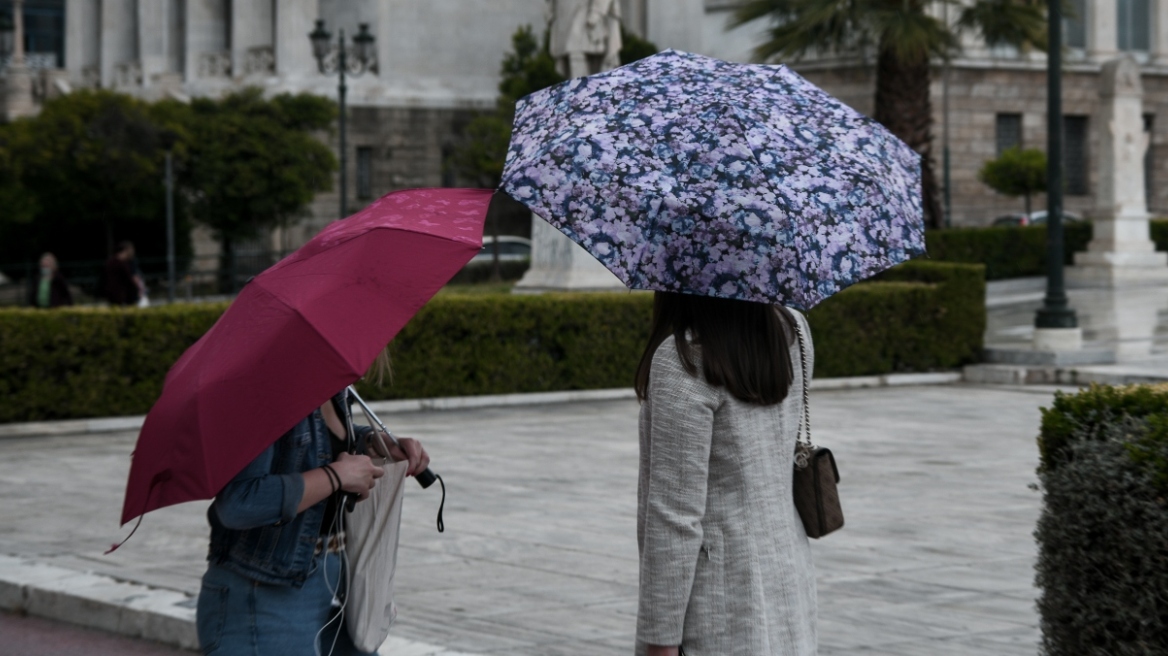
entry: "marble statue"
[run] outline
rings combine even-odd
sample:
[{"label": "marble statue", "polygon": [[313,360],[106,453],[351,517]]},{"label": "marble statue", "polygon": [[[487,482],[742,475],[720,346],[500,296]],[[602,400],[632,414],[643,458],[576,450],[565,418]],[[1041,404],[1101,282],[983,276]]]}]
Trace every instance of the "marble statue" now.
[{"label": "marble statue", "polygon": [[618,0],[552,0],[552,16],[549,49],[556,62],[561,74],[572,79],[619,67],[619,52],[621,48],[621,25],[620,4]]}]

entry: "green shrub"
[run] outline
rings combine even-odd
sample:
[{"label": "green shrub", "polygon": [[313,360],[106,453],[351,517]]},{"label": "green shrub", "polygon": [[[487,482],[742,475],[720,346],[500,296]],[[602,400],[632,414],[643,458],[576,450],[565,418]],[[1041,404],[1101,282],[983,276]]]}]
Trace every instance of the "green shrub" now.
[{"label": "green shrub", "polygon": [[0,422],[63,418],[143,414],[160,394],[162,382],[171,364],[213,324],[226,308],[226,304],[165,306],[146,310],[110,308],[64,308],[55,310],[9,309],[0,310],[0,399]]},{"label": "green shrub", "polygon": [[[531,295],[442,293],[425,306],[394,340],[394,378],[391,386],[361,388],[371,398],[408,398],[621,387],[629,386],[648,334],[653,295],[645,293],[615,293]],[[168,366],[216,321],[227,305],[169,305],[145,310],[119,309],[0,310],[0,390],[7,402],[0,407],[0,422],[145,413],[158,395]],[[976,359],[984,327],[984,285],[981,266],[922,262],[905,264],[886,273],[880,281],[853,286],[812,310],[808,315],[816,347],[816,376],[830,377],[953,368]]]},{"label": "green shrub", "polygon": [[855,285],[828,299],[807,314],[816,345],[816,377],[835,377],[946,369],[976,361],[980,353],[986,320],[984,303],[985,287],[983,266],[917,261],[895,267],[878,277],[877,282]]},{"label": "green shrub", "polygon": [[[926,244],[928,257],[935,261],[962,263],[980,263],[985,265],[985,276],[988,281],[1018,277],[1046,275],[1046,226],[1014,227],[962,228],[926,231]],[[1092,236],[1090,223],[1081,222],[1064,225],[1064,251],[1068,265],[1073,263],[1073,253],[1085,250]]]},{"label": "green shrub", "polygon": [[1038,542],[1037,583],[1043,591],[1039,600],[1044,653],[1050,656],[1149,656],[1168,653],[1168,458],[1168,387],[1133,386],[1120,388],[1097,386],[1076,395],[1057,395],[1054,407],[1044,410],[1040,446],[1044,465],[1039,473],[1045,502],[1035,535]]}]

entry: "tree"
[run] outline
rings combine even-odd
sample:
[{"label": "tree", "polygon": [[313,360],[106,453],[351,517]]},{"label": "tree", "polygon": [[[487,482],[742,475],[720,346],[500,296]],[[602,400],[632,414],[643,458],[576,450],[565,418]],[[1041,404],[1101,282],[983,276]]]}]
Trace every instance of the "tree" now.
[{"label": "tree", "polygon": [[24,221],[2,225],[3,259],[27,258],[41,250],[52,250],[62,259],[102,259],[112,251],[114,240],[158,233],[158,243],[163,242],[164,193],[159,128],[147,104],[129,96],[108,91],[80,91],[47,101],[38,116],[17,120],[5,126],[0,140],[10,162],[6,167],[0,154],[0,195],[17,198]]},{"label": "tree", "polygon": [[1043,151],[1036,149],[1023,149],[1015,147],[1006,150],[996,159],[987,161],[977,175],[979,179],[995,191],[1011,197],[1024,196],[1025,213],[1029,216],[1031,211],[1031,194],[1046,192],[1047,176],[1047,159]]},{"label": "tree", "polygon": [[736,11],[730,25],[737,26],[765,18],[772,22],[768,40],[756,48],[755,55],[761,61],[791,58],[796,60],[808,54],[850,54],[874,52],[877,61],[874,118],[922,155],[922,192],[926,223],[940,228],[942,220],[931,150],[930,66],[933,61],[948,58],[959,52],[961,31],[978,31],[987,43],[1046,50],[1044,3],[1039,0],[975,0],[962,9],[954,26],[944,24],[937,9],[945,0],[749,0]]},{"label": "tree", "polygon": [[[288,225],[302,217],[317,192],[329,190],[338,164],[330,148],[313,134],[331,127],[337,108],[331,100],[307,94],[282,94],[266,100],[259,89],[251,88],[227,96],[220,100],[203,98],[194,100],[184,112],[181,107],[170,107],[185,127],[187,153],[180,179],[192,218],[210,228],[223,247],[225,269],[231,270],[237,242],[257,237],[267,228]],[[225,291],[234,291],[235,281],[229,280]]]}]

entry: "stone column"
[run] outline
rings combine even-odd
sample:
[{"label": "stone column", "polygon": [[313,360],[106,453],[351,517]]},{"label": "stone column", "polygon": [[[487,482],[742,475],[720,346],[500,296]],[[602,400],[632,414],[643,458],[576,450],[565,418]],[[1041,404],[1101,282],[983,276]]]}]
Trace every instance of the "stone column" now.
[{"label": "stone column", "polygon": [[273,0],[236,0],[231,3],[232,12],[231,23],[231,49],[233,74],[236,78],[257,75],[270,75],[275,73],[275,65],[273,47]]},{"label": "stone column", "polygon": [[140,83],[140,74],[135,78],[135,69],[138,55],[136,23],[136,0],[101,0],[100,5],[100,82],[103,89],[133,87]]},{"label": "stone column", "polygon": [[1091,60],[1099,62],[1110,60],[1118,56],[1118,13],[1117,0],[1088,0],[1087,5],[1088,46],[1088,56]]},{"label": "stone column", "polygon": [[154,0],[138,2],[136,7],[137,17],[137,30],[138,58],[144,87],[150,87],[156,78],[168,69],[168,50],[169,22],[167,14],[169,2]]},{"label": "stone column", "polygon": [[317,15],[317,0],[280,0],[275,6],[275,62],[277,74],[285,78],[292,76],[300,77],[314,74],[317,66],[308,37],[313,28]]},{"label": "stone column", "polygon": [[32,78],[25,64],[24,50],[23,7],[23,0],[13,0],[12,6],[14,29],[13,51],[7,67],[4,100],[5,117],[9,120],[34,115],[37,109],[33,101],[32,90]]},{"label": "stone column", "polygon": [[221,0],[186,0],[185,5],[185,23],[184,48],[185,79],[189,84],[201,79],[226,78],[231,77],[231,60],[227,30],[228,18],[225,5]]},{"label": "stone column", "polygon": [[1168,3],[1163,0],[1152,0],[1152,41],[1151,64],[1158,66],[1168,66]]},{"label": "stone column", "polygon": [[1101,108],[1096,118],[1099,136],[1098,179],[1094,217],[1094,237],[1085,253],[1075,253],[1075,266],[1067,270],[1067,285],[1074,287],[1112,287],[1168,283],[1168,253],[1156,252],[1149,235],[1149,218],[1145,194],[1143,160],[1149,138],[1144,129],[1142,113],[1142,90],[1139,67],[1131,56],[1105,63],[1101,77]]},{"label": "stone column", "polygon": [[67,0],[65,10],[66,49],[64,66],[72,83],[84,87],[96,86],[100,59],[100,17],[99,0]]}]

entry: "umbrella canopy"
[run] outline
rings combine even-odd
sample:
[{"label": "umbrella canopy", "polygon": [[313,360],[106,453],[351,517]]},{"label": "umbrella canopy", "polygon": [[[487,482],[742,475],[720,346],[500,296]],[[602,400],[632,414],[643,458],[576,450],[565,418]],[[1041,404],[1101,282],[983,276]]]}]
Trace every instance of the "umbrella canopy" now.
[{"label": "umbrella canopy", "polygon": [[415,313],[482,247],[482,231],[492,193],[488,190],[450,189],[414,189],[389,194],[354,216],[331,224],[305,246],[251,280],[216,324],[181,356],[168,373],[161,396],[147,415],[133,457],[122,515],[123,523],[154,509],[186,501],[210,498],[268,446],[327,399],[362,376],[377,355]]},{"label": "umbrella canopy", "polygon": [[742,65],[678,51],[666,51],[611,71],[568,81],[526,96],[518,106],[501,188],[584,247],[630,287],[784,304],[806,309],[848,285],[924,252],[919,155],[872,119],[863,116],[783,66]]}]

